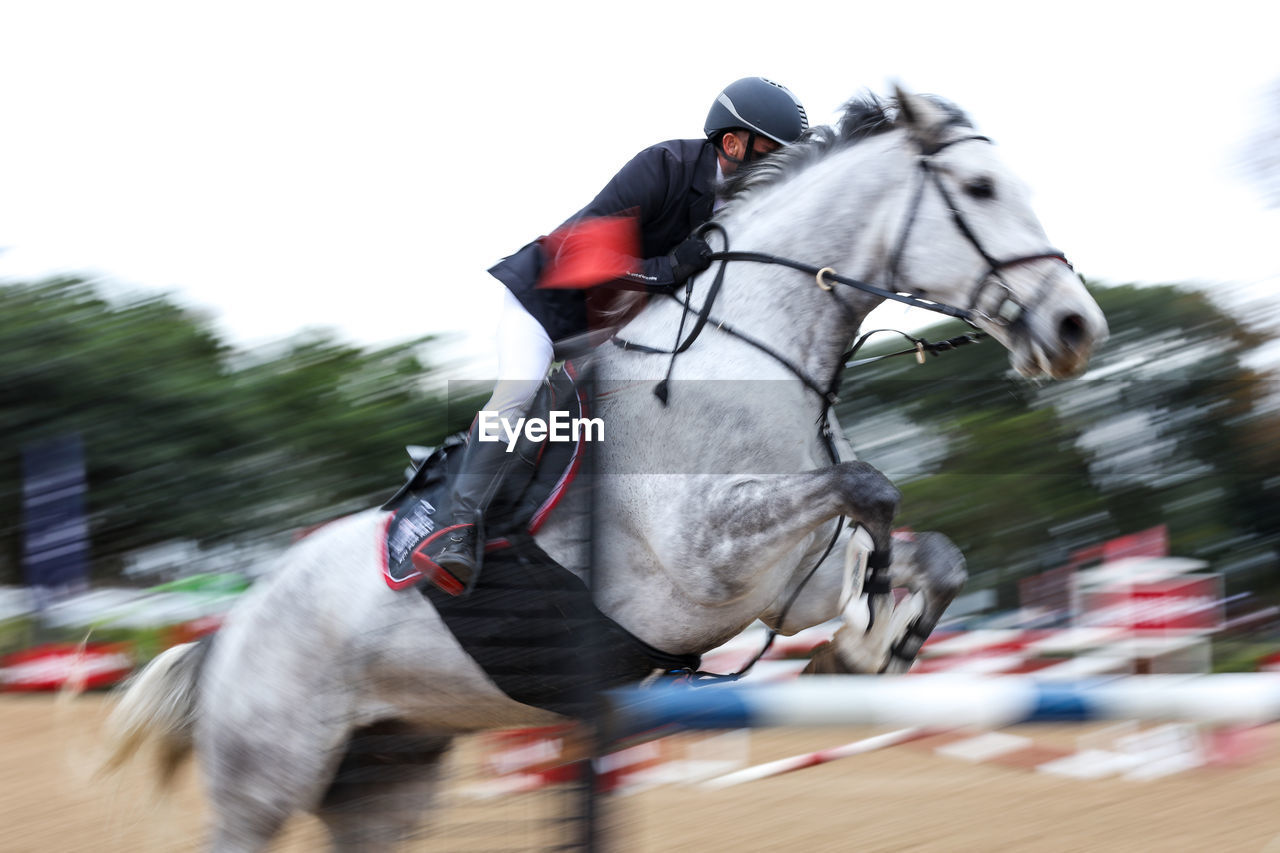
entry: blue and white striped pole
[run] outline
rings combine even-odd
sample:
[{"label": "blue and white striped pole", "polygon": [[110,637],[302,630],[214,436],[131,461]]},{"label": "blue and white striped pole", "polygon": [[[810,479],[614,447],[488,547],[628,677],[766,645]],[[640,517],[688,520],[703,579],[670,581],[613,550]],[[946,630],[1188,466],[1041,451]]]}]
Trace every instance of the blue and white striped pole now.
[{"label": "blue and white striped pole", "polygon": [[1211,675],[1156,675],[1055,683],[1014,676],[980,678],[947,674],[892,676],[813,676],[782,684],[726,684],[710,686],[665,685],[609,691],[613,719],[613,733],[619,737],[660,728],[718,729],[772,726],[826,726],[871,725],[998,728],[1028,722],[1076,722],[1098,720],[1149,720],[1251,725],[1280,720],[1280,674],[1252,673]]}]

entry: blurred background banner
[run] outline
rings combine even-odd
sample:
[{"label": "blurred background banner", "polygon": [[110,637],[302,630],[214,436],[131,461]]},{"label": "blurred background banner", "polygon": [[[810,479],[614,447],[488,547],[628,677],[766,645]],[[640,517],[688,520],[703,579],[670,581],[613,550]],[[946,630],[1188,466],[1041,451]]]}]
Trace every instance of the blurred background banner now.
[{"label": "blurred background banner", "polygon": [[22,450],[23,562],[26,580],[33,592],[39,609],[69,594],[87,588],[89,563],[88,528],[85,512],[86,483],[83,446],[78,434],[71,433],[49,440],[24,446]]}]

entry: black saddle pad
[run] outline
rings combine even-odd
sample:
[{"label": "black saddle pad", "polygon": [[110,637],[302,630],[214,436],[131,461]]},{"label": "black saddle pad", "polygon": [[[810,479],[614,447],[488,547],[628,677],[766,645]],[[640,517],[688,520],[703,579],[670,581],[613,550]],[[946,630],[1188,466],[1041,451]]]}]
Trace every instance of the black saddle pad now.
[{"label": "black saddle pad", "polygon": [[453,597],[430,584],[420,586],[462,646],[507,695],[520,702],[576,718],[586,715],[597,691],[639,681],[655,670],[697,670],[699,656],[666,654],[645,644],[602,613],[593,602],[589,589],[578,577],[561,567],[528,536],[515,540],[510,547],[489,553],[476,585],[466,598]]}]

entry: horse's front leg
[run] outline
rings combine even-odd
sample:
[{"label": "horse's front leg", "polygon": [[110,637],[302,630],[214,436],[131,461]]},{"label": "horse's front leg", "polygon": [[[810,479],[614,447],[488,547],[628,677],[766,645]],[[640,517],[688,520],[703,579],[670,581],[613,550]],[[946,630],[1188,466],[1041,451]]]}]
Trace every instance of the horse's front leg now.
[{"label": "horse's front leg", "polygon": [[889,587],[908,589],[920,601],[919,616],[908,623],[901,634],[895,635],[886,672],[905,672],[912,664],[948,606],[960,592],[968,578],[966,562],[961,552],[945,535],[935,532],[925,532],[911,535],[897,544],[888,577]]},{"label": "horse's front leg", "polygon": [[707,580],[713,587],[701,591],[711,600],[737,599],[760,582],[746,567],[772,567],[781,564],[791,551],[805,547],[817,527],[841,515],[861,525],[870,536],[874,554],[887,561],[891,546],[892,522],[901,496],[891,482],[873,466],[859,461],[846,461],[830,467],[793,475],[721,478],[709,477],[679,508],[681,536],[667,538],[668,546],[681,552],[669,554],[670,565],[703,566],[710,570]]},{"label": "horse's front leg", "polygon": [[[844,609],[844,622],[830,643],[820,646],[811,658],[805,673],[900,673],[908,670],[950,603],[959,592],[967,578],[964,556],[947,537],[938,533],[921,533],[905,537],[895,544],[893,561],[879,584],[880,590],[853,599]],[[905,588],[909,595],[898,603],[889,592],[889,588]]]}]

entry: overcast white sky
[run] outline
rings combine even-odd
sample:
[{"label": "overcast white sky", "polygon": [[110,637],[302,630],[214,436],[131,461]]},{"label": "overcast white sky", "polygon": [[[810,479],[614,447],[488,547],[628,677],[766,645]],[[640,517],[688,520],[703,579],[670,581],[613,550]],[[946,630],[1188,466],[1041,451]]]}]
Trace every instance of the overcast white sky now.
[{"label": "overcast white sky", "polygon": [[660,139],[697,136],[717,90],[740,76],[761,73],[793,88],[815,121],[831,121],[840,103],[866,86],[883,93],[891,79],[948,97],[967,109],[1030,186],[1050,237],[1088,277],[1118,282],[1205,281],[1269,296],[1280,284],[1280,213],[1267,210],[1234,166],[1239,150],[1261,118],[1264,92],[1280,74],[1274,3],[972,2],[850,3],[610,3],[246,2],[7,2],[0,12],[0,277],[19,280],[61,271],[92,273],[142,290],[165,289],[213,313],[221,329],[242,345],[280,337],[307,326],[330,326],[355,343],[378,343],[451,328],[465,332],[469,348],[482,348],[496,289],[483,270],[581,207],[633,153]]}]

